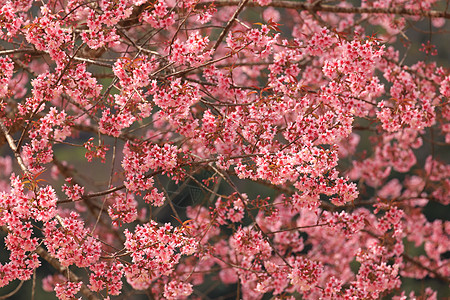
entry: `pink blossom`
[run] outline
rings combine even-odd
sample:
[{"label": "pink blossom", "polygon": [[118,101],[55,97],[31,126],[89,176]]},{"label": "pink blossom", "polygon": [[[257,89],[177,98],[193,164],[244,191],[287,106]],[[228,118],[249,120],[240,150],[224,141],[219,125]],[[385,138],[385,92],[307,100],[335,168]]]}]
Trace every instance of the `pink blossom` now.
[{"label": "pink blossom", "polygon": [[[313,1],[243,1],[151,0],[52,1],[0,0],[0,217],[1,243],[6,252],[0,264],[0,287],[43,277],[39,266],[46,261],[52,275],[42,280],[43,288],[61,299],[125,298],[142,290],[154,299],[184,299],[213,297],[295,299],[437,299],[443,296],[440,290],[434,291],[429,287],[449,284],[450,223],[432,208],[446,208],[450,202],[450,167],[445,156],[450,137],[450,70],[434,55],[444,53],[436,39],[445,37],[436,29],[423,44],[406,29],[425,21],[437,28],[445,23],[442,1],[431,0]],[[404,292],[406,280],[422,280],[424,287],[418,292]],[[221,294],[230,284],[239,287],[230,295]],[[415,48],[423,52],[421,56],[410,55]]]}]

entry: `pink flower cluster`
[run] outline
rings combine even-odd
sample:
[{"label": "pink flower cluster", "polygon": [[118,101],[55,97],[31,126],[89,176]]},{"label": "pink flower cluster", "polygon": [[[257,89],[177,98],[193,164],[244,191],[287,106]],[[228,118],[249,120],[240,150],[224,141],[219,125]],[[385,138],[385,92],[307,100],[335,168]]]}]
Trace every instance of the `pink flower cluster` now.
[{"label": "pink flower cluster", "polygon": [[391,265],[384,261],[383,257],[385,249],[381,246],[377,245],[370,245],[367,251],[360,251],[357,255],[357,261],[360,261],[361,263],[356,279],[355,287],[359,290],[359,293],[365,293],[370,299],[378,299],[380,294],[385,290],[389,290],[400,287],[400,281],[398,275],[399,264]]},{"label": "pink flower cluster", "polygon": [[226,220],[230,220],[232,222],[240,222],[244,216],[244,207],[241,199],[236,196],[237,195],[232,195],[229,199],[225,200],[221,199],[222,198],[217,199],[216,205],[216,209],[214,213],[217,214],[218,222],[220,224],[227,224]]},{"label": "pink flower cluster", "polygon": [[39,120],[41,121],[35,124],[35,129],[30,132],[30,137],[32,140],[31,144],[24,145],[23,150],[24,159],[28,162],[29,167],[31,171],[36,172],[42,171],[43,165],[51,161],[53,157],[53,153],[50,140],[63,141],[71,134],[71,130],[67,123],[66,114],[64,111],[58,112],[56,108],[52,107],[47,115]]},{"label": "pink flower cluster", "polygon": [[130,223],[137,219],[137,202],[132,195],[126,194],[116,193],[110,197],[114,202],[108,209],[108,213],[112,220],[114,226],[119,226],[125,223]]},{"label": "pink flower cluster", "polygon": [[90,138],[84,145],[84,146],[87,150],[86,154],[85,155],[86,159],[90,162],[95,158],[100,158],[102,162],[105,162],[105,159],[106,153],[109,148],[108,146],[102,144],[100,145],[96,145],[91,141],[95,138]]},{"label": "pink flower cluster", "polygon": [[175,23],[175,13],[172,11],[170,11],[166,0],[157,0],[152,5],[153,9],[145,11],[142,15],[142,20],[148,23],[155,28],[166,28],[170,26]]},{"label": "pink flower cluster", "polygon": [[46,221],[54,212],[56,201],[50,187],[42,189],[39,196],[35,198],[26,192],[25,181],[13,175],[11,177],[11,188],[10,192],[0,192],[0,226],[5,226],[8,233],[4,241],[6,247],[10,252],[9,261],[4,264],[0,264],[0,286],[4,286],[15,279],[28,280],[32,275],[35,269],[40,266],[38,255],[34,252],[39,244],[39,240],[33,236],[33,227],[31,221],[34,218]]},{"label": "pink flower cluster", "polygon": [[[10,1],[5,1],[0,8],[0,39],[5,40],[9,40],[16,35],[23,23],[23,18],[15,13],[20,12],[21,8],[17,4]],[[25,12],[28,9],[24,9]]]},{"label": "pink flower cluster", "polygon": [[[133,9],[131,1],[126,0],[114,1],[100,1],[99,9],[85,8],[79,14],[86,14],[86,23],[89,30],[83,31],[81,35],[82,40],[92,49],[98,49],[107,45],[111,46],[118,43],[119,37],[114,26],[122,20],[128,18],[131,14]],[[84,7],[73,1],[69,7],[74,10]]]},{"label": "pink flower cluster", "polygon": [[[140,289],[153,299],[175,299],[223,297],[234,286],[233,299],[376,299],[437,298],[446,296],[445,291],[434,292],[427,285],[449,285],[450,222],[441,213],[450,203],[450,167],[445,155],[450,138],[450,71],[434,54],[442,54],[439,44],[417,42],[406,28],[418,21],[429,21],[430,26],[441,27],[448,18],[443,0],[351,1],[303,1],[93,0],[46,1],[0,0],[0,144],[3,156],[0,160],[0,240],[7,254],[0,265],[0,288],[16,280],[30,280],[44,259],[56,270],[42,281],[46,290],[55,292],[58,299],[128,297]],[[404,292],[403,281],[425,279],[421,291]],[[426,52],[414,58],[395,41],[405,43],[405,48]],[[368,31],[367,24],[376,27],[377,35]],[[433,42],[441,32],[433,29]]]},{"label": "pink flower cluster", "polygon": [[120,295],[123,283],[122,282],[123,272],[124,265],[118,262],[107,263],[105,262],[100,262],[92,265],[89,268],[92,272],[89,279],[89,288],[94,291],[98,292],[106,288],[108,294],[113,295]]},{"label": "pink flower cluster", "polygon": [[[78,184],[74,184],[69,186],[66,184],[64,184],[61,189],[65,193],[67,197],[73,201],[79,200],[84,193],[84,187],[79,186]],[[70,183],[71,180],[71,178],[67,178],[70,180],[65,180]]]},{"label": "pink flower cluster", "polygon": [[150,190],[151,192],[146,195],[145,200],[157,206],[163,205],[164,197],[156,191],[156,190],[153,186],[154,180],[150,177],[146,177],[145,173],[151,170],[155,171],[159,169],[163,170],[165,172],[173,172],[177,164],[177,160],[178,150],[175,146],[171,146],[167,144],[161,147],[150,143],[145,143],[138,145],[131,143],[126,143],[124,150],[124,154],[125,156],[122,162],[122,166],[126,173],[127,182],[125,183],[129,191],[140,192]]},{"label": "pink flower cluster", "polygon": [[51,12],[46,6],[41,6],[41,17],[35,19],[35,22],[27,25],[26,36],[27,41],[35,46],[37,50],[44,51],[48,53],[58,66],[63,66],[66,61],[67,55],[62,49],[66,48],[71,50],[72,44],[72,31],[68,28],[61,27],[63,24],[59,21],[59,17]]},{"label": "pink flower cluster", "polygon": [[61,284],[59,283],[56,284],[55,289],[56,295],[59,299],[63,300],[67,300],[74,299],[75,296],[81,288],[81,286],[82,282],[73,282],[69,281]]},{"label": "pink flower cluster", "polygon": [[192,294],[193,291],[192,286],[190,283],[185,283],[177,281],[172,281],[165,285],[164,292],[164,297],[169,300],[181,299]]},{"label": "pink flower cluster", "polygon": [[91,236],[88,229],[84,227],[84,222],[79,219],[79,215],[72,211],[68,217],[55,219],[45,223],[44,231],[45,239],[45,244],[50,254],[59,260],[62,266],[66,267],[74,264],[79,267],[87,267],[95,263],[99,260],[102,251],[100,242],[95,237]]},{"label": "pink flower cluster", "polygon": [[303,291],[308,290],[314,288],[317,284],[322,272],[323,267],[320,263],[316,262],[303,258],[297,258],[293,264],[291,273],[288,276],[292,285],[299,291]]},{"label": "pink flower cluster", "polygon": [[207,51],[206,49],[209,43],[208,37],[202,37],[198,32],[194,32],[189,35],[188,39],[184,42],[178,39],[171,45],[170,52],[170,60],[181,65],[185,64],[193,67],[198,66],[210,59],[211,51]]},{"label": "pink flower cluster", "polygon": [[[198,247],[195,239],[188,237],[185,230],[181,227],[175,228],[167,223],[160,227],[154,220],[141,226],[137,225],[133,233],[126,229],[124,233],[126,237],[125,248],[128,251],[133,263],[124,268],[125,273],[128,283],[137,289],[147,289],[154,281],[162,276],[168,276],[173,272],[175,267],[179,262],[182,255],[191,255],[196,252]],[[167,291],[169,294],[177,291],[170,292],[170,284]]]},{"label": "pink flower cluster", "polygon": [[13,73],[14,65],[10,58],[6,57],[0,57],[0,71],[1,69],[0,76],[0,98],[2,98],[6,96],[8,92],[8,84],[12,77]]}]

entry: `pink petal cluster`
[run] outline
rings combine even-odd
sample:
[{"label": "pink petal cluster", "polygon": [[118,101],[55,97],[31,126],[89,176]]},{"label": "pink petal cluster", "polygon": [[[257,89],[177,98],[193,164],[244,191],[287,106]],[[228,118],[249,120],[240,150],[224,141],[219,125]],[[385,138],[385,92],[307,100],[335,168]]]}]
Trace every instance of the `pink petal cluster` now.
[{"label": "pink petal cluster", "polygon": [[[144,292],[151,299],[231,298],[244,299],[438,299],[447,297],[446,291],[430,288],[450,285],[450,223],[444,214],[450,202],[450,167],[447,156],[450,139],[450,69],[442,57],[445,53],[446,0],[299,1],[97,0],[40,1],[0,0],[0,247],[0,286],[10,289],[16,280],[41,280],[45,291],[54,292],[59,299],[90,299],[131,298]],[[431,34],[412,33],[411,28],[419,28],[428,23]],[[407,292],[405,281],[421,287]],[[39,267],[45,260],[52,274]]]}]

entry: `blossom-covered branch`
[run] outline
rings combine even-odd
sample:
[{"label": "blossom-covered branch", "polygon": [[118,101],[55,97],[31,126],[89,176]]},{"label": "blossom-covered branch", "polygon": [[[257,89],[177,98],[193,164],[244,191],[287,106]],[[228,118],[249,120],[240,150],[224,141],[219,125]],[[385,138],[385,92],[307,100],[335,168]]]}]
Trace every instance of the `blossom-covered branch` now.
[{"label": "blossom-covered branch", "polygon": [[[62,299],[73,299],[82,295],[89,299],[131,298],[136,294],[144,294],[150,299],[183,299],[228,297],[247,299],[381,299],[446,298],[446,290],[434,290],[430,287],[449,284],[450,223],[442,213],[450,203],[450,167],[445,157],[450,141],[450,71],[438,55],[447,50],[437,39],[448,19],[445,0],[362,1],[359,7],[352,1],[282,1],[258,0],[226,1],[171,0],[17,1],[0,1],[0,193],[0,258],[0,289],[14,282],[41,279],[44,290]],[[420,43],[409,33],[419,26],[428,42]],[[408,280],[430,286],[409,292],[404,285]],[[39,266],[45,260],[51,265],[51,272]],[[427,28],[420,21],[428,17]],[[15,292],[26,294],[23,286]]]}]

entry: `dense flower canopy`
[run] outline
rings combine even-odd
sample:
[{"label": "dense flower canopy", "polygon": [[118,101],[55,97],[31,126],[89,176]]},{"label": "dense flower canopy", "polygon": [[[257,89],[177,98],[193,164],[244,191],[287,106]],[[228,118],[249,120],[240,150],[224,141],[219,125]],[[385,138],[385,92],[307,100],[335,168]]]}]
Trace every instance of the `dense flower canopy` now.
[{"label": "dense flower canopy", "polygon": [[[298,1],[278,0],[203,1],[199,0],[82,0],[53,1],[0,0],[0,169],[0,236],[2,243],[0,266],[0,287],[16,285],[16,281],[34,280],[44,261],[53,269],[42,281],[43,288],[61,299],[113,299],[117,294],[131,300],[135,294],[145,294],[150,299],[201,299],[224,297],[238,299],[379,299],[385,296],[395,299],[434,299],[450,295],[430,287],[450,285],[450,221],[432,211],[448,209],[450,202],[450,166],[448,158],[450,139],[450,71],[439,59],[439,48],[432,44],[449,18],[445,1],[429,0]],[[427,32],[428,42],[420,43],[408,37],[412,28]],[[421,290],[409,291],[404,282],[426,279]]]}]

